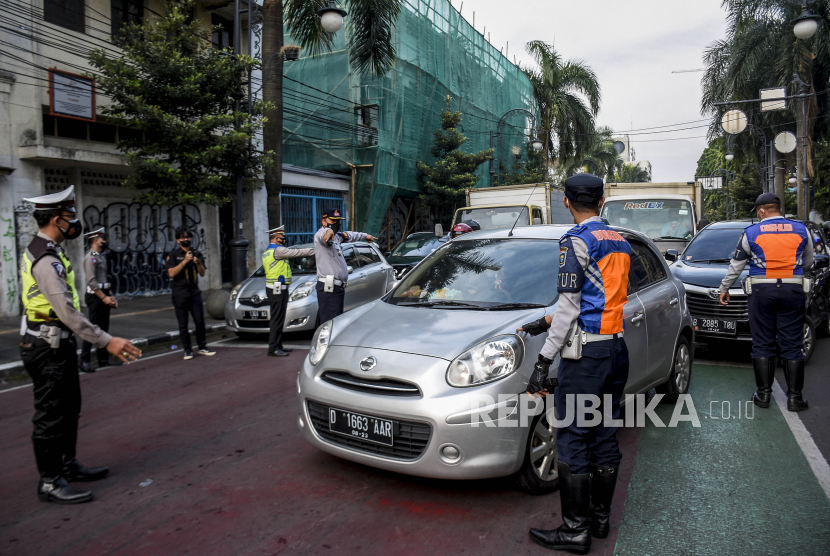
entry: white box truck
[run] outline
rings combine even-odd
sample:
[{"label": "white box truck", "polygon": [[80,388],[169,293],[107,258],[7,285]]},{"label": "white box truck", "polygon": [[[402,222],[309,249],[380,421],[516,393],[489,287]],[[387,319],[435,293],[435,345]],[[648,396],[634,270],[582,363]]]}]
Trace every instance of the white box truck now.
[{"label": "white box truck", "polygon": [[555,223],[572,223],[572,219],[562,203],[563,193],[548,183],[539,183],[470,189],[466,189],[467,206],[457,209],[453,221],[453,225],[462,222],[474,222],[481,229],[492,229],[510,227],[515,223],[520,226]]}]

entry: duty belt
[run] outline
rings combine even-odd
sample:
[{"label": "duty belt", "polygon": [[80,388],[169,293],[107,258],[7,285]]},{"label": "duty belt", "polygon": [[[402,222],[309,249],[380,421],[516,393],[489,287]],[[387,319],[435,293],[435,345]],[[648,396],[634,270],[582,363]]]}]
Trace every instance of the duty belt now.
[{"label": "duty belt", "polygon": [[[344,282],[335,278],[332,283],[336,286],[341,286],[345,287],[346,286],[346,282]],[[326,282],[326,278],[324,277],[318,277],[318,282],[322,282],[324,283]]]},{"label": "duty belt", "polygon": [[[99,283],[97,284],[100,290],[107,290],[111,288],[111,283]],[[87,293],[92,294],[94,294],[95,290],[94,291],[91,287],[87,286]]]},{"label": "duty belt", "polygon": [[811,279],[805,276],[786,278],[766,278],[751,276],[747,276],[742,283],[742,287],[747,295],[751,295],[752,291],[752,286],[758,284],[792,284],[801,285],[804,293],[809,293],[812,285]]},{"label": "duty belt", "polygon": [[613,339],[622,338],[624,334],[622,331],[618,333],[612,334],[595,334],[582,331],[583,337],[584,338],[583,343],[588,343],[607,340]]},{"label": "duty belt", "polygon": [[56,326],[51,326],[45,324],[41,325],[39,330],[34,330],[27,327],[25,332],[35,337],[46,337],[50,335],[51,329],[57,329],[58,332],[53,333],[61,339],[66,339],[72,336],[73,333],[70,331],[64,330]]}]

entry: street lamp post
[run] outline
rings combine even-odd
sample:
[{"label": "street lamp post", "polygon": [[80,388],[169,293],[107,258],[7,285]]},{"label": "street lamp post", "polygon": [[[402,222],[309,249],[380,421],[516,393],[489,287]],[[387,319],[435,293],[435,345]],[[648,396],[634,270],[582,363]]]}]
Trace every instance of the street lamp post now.
[{"label": "street lamp post", "polygon": [[[489,173],[491,177],[491,186],[499,185],[499,167],[501,147],[501,138],[500,129],[504,122],[508,116],[520,113],[524,113],[531,117],[534,122],[536,121],[536,116],[526,109],[520,108],[516,108],[508,111],[501,117],[497,125],[496,132],[490,131],[490,148],[494,149],[494,140],[498,139],[495,149],[495,158],[491,155],[489,167]],[[532,136],[532,147],[537,151],[541,150],[544,145],[537,135],[537,130],[535,127]]]}]

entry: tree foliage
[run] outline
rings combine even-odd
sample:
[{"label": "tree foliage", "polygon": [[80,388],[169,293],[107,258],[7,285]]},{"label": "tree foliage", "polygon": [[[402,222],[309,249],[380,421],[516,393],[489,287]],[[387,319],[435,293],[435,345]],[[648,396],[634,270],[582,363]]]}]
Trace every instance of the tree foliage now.
[{"label": "tree foliage", "polygon": [[614,176],[614,180],[618,183],[642,183],[651,181],[651,177],[648,170],[637,165],[636,164],[624,163]]},{"label": "tree foliage", "polygon": [[448,223],[455,209],[466,202],[465,189],[474,187],[480,177],[475,173],[481,164],[489,160],[493,153],[492,149],[473,153],[466,153],[460,149],[467,139],[459,129],[462,118],[460,111],[452,111],[450,107],[451,96],[446,96],[446,108],[441,111],[441,128],[435,131],[433,135],[434,145],[429,152],[436,160],[431,164],[417,160],[417,170],[422,181],[420,198],[424,204],[434,210],[437,221]]},{"label": "tree foliage", "polygon": [[504,185],[520,184],[541,183],[549,181],[547,166],[547,157],[543,150],[536,151],[532,146],[532,142],[528,141],[526,145],[525,154],[522,159],[514,159],[511,171],[504,179]]},{"label": "tree foliage", "polygon": [[614,148],[613,131],[608,127],[599,127],[591,137],[591,141],[585,156],[580,158],[571,158],[566,164],[566,175],[570,176],[580,172],[590,172],[608,181],[614,181],[614,177],[622,168],[624,162]]},{"label": "tree foliage", "polygon": [[120,44],[124,57],[113,57],[102,49],[93,50],[89,61],[99,73],[95,86],[112,99],[112,103],[101,111],[122,125],[137,131],[135,135],[119,137],[118,148],[125,152],[131,171],[125,183],[140,191],[139,200],[164,204],[196,202],[220,205],[234,198],[236,193],[235,171],[239,167],[248,182],[256,178],[268,160],[267,156],[249,151],[249,142],[261,128],[263,121],[258,106],[254,114],[234,110],[234,95],[243,95],[242,83],[256,63],[253,59],[213,48],[209,34],[190,18],[194,5],[191,0],[169,0],[162,17],[155,21],[125,24]]}]

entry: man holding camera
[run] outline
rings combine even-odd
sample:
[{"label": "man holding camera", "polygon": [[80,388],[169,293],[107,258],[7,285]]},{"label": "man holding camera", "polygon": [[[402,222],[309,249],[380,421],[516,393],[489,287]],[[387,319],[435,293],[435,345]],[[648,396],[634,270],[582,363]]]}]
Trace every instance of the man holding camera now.
[{"label": "man holding camera", "polygon": [[185,360],[191,360],[193,356],[188,326],[189,314],[193,316],[197,341],[199,348],[197,352],[201,355],[212,356],[216,353],[207,348],[203,303],[197,277],[206,275],[202,254],[192,248],[192,234],[187,228],[181,227],[176,229],[176,239],[179,246],[168,254],[166,261],[166,267],[171,280],[172,298],[178,322]]}]

